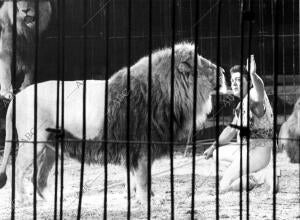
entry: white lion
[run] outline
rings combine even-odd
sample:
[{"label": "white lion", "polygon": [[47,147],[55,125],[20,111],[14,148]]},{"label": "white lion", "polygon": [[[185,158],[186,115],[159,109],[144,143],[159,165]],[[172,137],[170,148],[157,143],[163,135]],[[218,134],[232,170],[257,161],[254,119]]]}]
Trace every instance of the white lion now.
[{"label": "white lion", "polygon": [[[127,72],[125,68],[114,74],[109,81],[107,115],[107,139],[112,141],[107,143],[107,162],[126,166],[126,162],[127,98],[130,93],[130,140],[136,142],[130,146],[130,166],[131,174],[135,177],[138,200],[145,202],[147,197],[147,143],[148,105],[148,57],[144,57],[131,67],[131,91],[127,92]],[[152,74],[153,78],[152,89],[152,143],[151,148],[152,162],[156,159],[169,154],[169,148],[167,144],[170,140],[170,124],[171,118],[170,114],[171,86],[171,48],[167,48],[152,53]],[[183,137],[187,138],[189,131],[192,127],[194,95],[194,45],[187,43],[175,44],[174,89],[174,142]],[[47,178],[54,162],[54,147],[53,142],[55,135],[46,131],[46,128],[56,128],[56,95],[57,81],[49,81],[38,84],[37,130],[37,141],[42,143],[37,143],[38,167],[38,176],[37,191],[43,198],[43,191],[47,183]],[[26,142],[20,143],[16,163],[16,183],[18,195],[24,196],[24,175],[33,162],[33,144],[27,142],[33,140],[34,117],[34,88],[33,84],[16,95],[16,128],[18,139]],[[104,137],[103,127],[105,114],[104,115],[105,82],[88,80],[86,90],[86,140],[103,141]],[[82,136],[83,114],[83,97],[82,82],[70,82],[65,82],[64,127],[65,137],[80,140]],[[207,114],[212,110],[211,95],[216,87],[217,81],[216,66],[197,54],[198,63],[197,70],[197,92],[196,97],[198,122],[203,123]],[[7,113],[5,150],[2,165],[0,169],[0,188],[6,183],[5,171],[11,149],[12,129],[12,104],[10,104]],[[85,153],[85,162],[104,164],[104,146],[102,142],[91,144],[87,142]],[[81,144],[66,144],[64,150],[72,157],[81,160],[82,154]],[[220,67],[220,85],[226,87],[222,68]],[[53,141],[48,143],[44,141]]]}]

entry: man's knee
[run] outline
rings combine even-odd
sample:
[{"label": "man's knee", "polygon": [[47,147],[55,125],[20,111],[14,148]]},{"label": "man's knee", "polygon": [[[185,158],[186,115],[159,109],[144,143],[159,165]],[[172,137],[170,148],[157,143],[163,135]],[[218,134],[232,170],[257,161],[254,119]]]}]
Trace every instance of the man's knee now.
[{"label": "man's knee", "polygon": [[[223,151],[225,150],[220,150],[220,147],[218,151],[218,155],[219,153],[218,158],[219,162],[222,162],[223,160],[227,161],[228,159],[228,155]],[[214,161],[217,161],[217,152],[216,148],[213,152],[213,157]]]}]

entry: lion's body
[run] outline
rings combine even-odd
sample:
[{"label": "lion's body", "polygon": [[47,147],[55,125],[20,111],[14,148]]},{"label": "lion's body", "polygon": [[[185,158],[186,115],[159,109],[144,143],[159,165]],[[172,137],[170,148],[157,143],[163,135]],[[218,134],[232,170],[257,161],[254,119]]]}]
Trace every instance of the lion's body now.
[{"label": "lion's body", "polygon": [[[83,116],[82,112],[83,106],[83,81],[66,81],[64,87],[65,96],[64,115],[65,113],[64,122],[65,129],[76,138],[82,138],[82,121]],[[104,89],[105,81],[100,81],[88,80],[87,83],[86,106],[86,123],[89,125],[96,125],[94,126],[88,126],[86,132],[86,139],[94,139],[100,134],[96,132],[102,129],[98,126],[103,123],[104,105]],[[48,92],[51,91],[56,91],[57,87],[57,81],[46,81],[48,82],[39,83],[37,87],[38,91],[38,96],[37,100],[38,104],[37,121],[38,133],[45,132],[46,128],[56,128],[56,104],[57,96],[56,92]],[[24,118],[16,118],[16,128],[18,132],[18,137],[20,140],[27,139],[26,134],[33,129],[34,111],[34,84],[22,92],[17,94],[15,98],[16,100],[16,115],[24,115]],[[60,90],[60,99],[61,101],[61,92]],[[61,116],[61,107],[60,109],[60,118]],[[61,90],[61,82],[60,84],[60,88]]]},{"label": "lion's body", "polygon": [[[21,90],[32,83],[33,79],[33,71],[35,44],[35,15],[36,17],[35,8],[35,1],[28,0],[26,1],[17,1],[17,10],[16,15],[17,19],[16,28],[16,49],[15,47],[16,55],[16,72],[18,76],[22,72],[25,78],[21,86]],[[5,1],[0,8],[0,24],[1,28],[0,49],[0,94],[6,98],[11,98],[12,86],[11,66],[13,53],[13,1]],[[47,28],[52,12],[50,1],[41,1],[39,4],[39,33],[42,33]]]},{"label": "lion's body", "polygon": [[[126,165],[126,146],[127,132],[129,132],[130,141],[135,141],[130,146],[130,167],[132,174],[136,177],[138,194],[141,200],[145,200],[147,193],[147,161],[148,119],[148,57],[141,59],[131,67],[131,91],[127,91],[127,70],[123,69],[113,75],[109,80],[107,114],[105,114],[105,81],[87,81],[86,108],[86,140],[95,141],[101,141],[105,139],[103,129],[105,116],[107,117],[107,137],[109,141],[107,145],[107,158],[109,163]],[[153,53],[152,83],[151,138],[154,143],[151,145],[152,161],[168,154],[169,150],[171,113],[170,108],[171,92],[170,88],[171,52],[169,48]],[[192,127],[193,111],[193,76],[194,48],[192,44],[183,43],[175,46],[174,101],[173,132],[174,140],[187,139],[189,132]],[[67,138],[82,140],[83,110],[83,82],[65,82],[64,129]],[[54,80],[38,84],[37,141],[46,141],[53,140],[53,135],[47,132],[46,128],[56,128],[56,92],[57,84]],[[203,123],[212,106],[211,101],[211,94],[216,85],[216,67],[202,57],[198,56],[197,112],[199,123]],[[16,128],[19,140],[33,141],[34,116],[34,86],[32,85],[16,95]],[[22,181],[26,169],[31,165],[33,160],[32,156],[33,148],[31,143],[20,144],[17,160],[17,167],[22,167],[17,176],[17,184],[21,185],[18,190],[23,194]],[[95,144],[87,143],[85,151],[85,162],[90,163],[103,163],[104,144],[100,142]],[[82,156],[81,142],[77,144],[66,144],[65,151],[72,157],[80,160]],[[11,146],[10,142],[6,142],[4,158],[0,172],[0,186],[4,174]],[[11,118],[12,106],[10,104],[7,115],[7,131],[6,140],[11,140]],[[44,182],[39,188],[40,195],[45,185],[45,179],[48,175],[49,169],[38,173],[38,181]],[[46,149],[51,149],[50,153],[53,157],[53,144],[38,144],[38,155],[42,155]],[[129,130],[127,130],[127,100],[130,96]],[[39,170],[43,170],[45,163],[41,162]],[[53,160],[48,163],[47,168],[53,161]]]},{"label": "lion's body", "polygon": [[286,122],[283,123],[280,130],[279,137],[279,146],[280,148],[285,150],[292,163],[300,163],[300,97],[295,104],[293,112],[289,117]]}]

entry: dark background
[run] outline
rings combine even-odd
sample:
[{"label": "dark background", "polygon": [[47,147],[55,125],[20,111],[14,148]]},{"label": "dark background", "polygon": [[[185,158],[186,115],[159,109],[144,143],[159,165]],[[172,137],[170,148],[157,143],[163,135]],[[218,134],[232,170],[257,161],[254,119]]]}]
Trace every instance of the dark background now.
[{"label": "dark background", "polygon": [[[65,38],[64,42],[65,54],[64,58],[65,78],[71,80],[83,78],[84,67],[83,56],[87,57],[87,69],[88,78],[104,79],[104,75],[106,71],[105,60],[105,45],[109,45],[109,66],[108,71],[110,75],[121,68],[127,65],[128,51],[128,33],[129,29],[128,10],[128,0],[93,0],[79,1],[65,0],[64,16],[65,20]],[[281,1],[278,27],[279,31],[279,50],[278,65],[280,74],[293,76],[292,80],[286,76],[286,81],[299,81],[299,1],[295,0]],[[264,76],[272,76],[274,72],[274,36],[273,1],[267,0],[253,0],[252,4],[254,15],[251,49],[251,53],[255,54],[258,67],[258,73]],[[221,10],[221,66],[228,71],[231,66],[241,62],[241,39],[240,10],[241,6],[239,0],[228,0],[223,2]],[[217,0],[201,0],[199,8],[199,19],[197,23],[199,28],[199,53],[216,63],[217,41],[217,17],[218,13]],[[140,58],[148,54],[149,26],[149,5],[148,0],[132,0],[131,15],[131,65]],[[56,79],[58,59],[58,44],[59,26],[57,13],[59,5],[55,2],[52,22],[48,30],[44,35],[40,51],[39,65],[41,70],[39,80]],[[159,48],[171,45],[172,29],[171,25],[172,17],[172,0],[153,0],[152,39],[153,49]],[[195,23],[195,8],[192,0],[176,0],[176,27],[176,42],[187,40],[193,42],[194,38],[193,28]],[[245,25],[244,37],[244,59],[247,55],[249,38],[248,25]],[[106,43],[106,32],[105,23],[107,18],[109,22],[109,41]],[[84,27],[86,27],[87,35],[86,41],[88,50],[83,50],[84,36]],[[84,22],[84,3],[85,3],[88,22]],[[267,83],[272,85],[271,77],[266,77]]]}]

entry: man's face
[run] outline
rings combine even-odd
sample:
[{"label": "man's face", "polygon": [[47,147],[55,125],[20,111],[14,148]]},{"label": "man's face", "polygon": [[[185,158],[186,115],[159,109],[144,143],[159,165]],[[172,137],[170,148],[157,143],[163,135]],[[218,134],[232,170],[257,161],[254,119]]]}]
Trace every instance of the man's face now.
[{"label": "man's face", "polygon": [[247,84],[248,84],[246,79],[245,78],[244,76],[243,78],[239,72],[236,72],[231,74],[231,87],[234,95],[238,97],[240,97],[241,81],[242,78],[243,82],[243,93],[242,97],[243,96],[247,93]]}]

